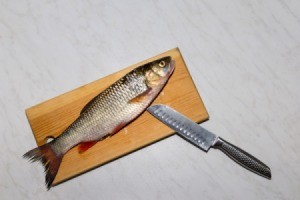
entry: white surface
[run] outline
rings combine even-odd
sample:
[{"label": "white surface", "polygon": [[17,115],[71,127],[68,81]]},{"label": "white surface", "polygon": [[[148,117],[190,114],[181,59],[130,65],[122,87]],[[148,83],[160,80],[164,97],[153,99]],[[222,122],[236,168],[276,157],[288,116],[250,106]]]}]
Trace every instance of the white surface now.
[{"label": "white surface", "polygon": [[[33,1],[1,0],[0,5],[0,127],[0,199],[172,199],[300,199],[300,122],[300,0],[281,1],[142,1],[138,0],[132,1],[63,1],[53,0]],[[24,112],[26,108],[117,71],[123,68],[177,46],[180,48],[191,74],[209,112],[210,120],[202,125],[251,153],[270,166],[272,170],[272,180],[267,180],[252,173],[239,166],[217,150],[212,149],[206,154],[177,136],[173,136],[57,186],[47,192],[44,183],[43,168],[38,164],[31,164],[21,156],[36,145]]]}]

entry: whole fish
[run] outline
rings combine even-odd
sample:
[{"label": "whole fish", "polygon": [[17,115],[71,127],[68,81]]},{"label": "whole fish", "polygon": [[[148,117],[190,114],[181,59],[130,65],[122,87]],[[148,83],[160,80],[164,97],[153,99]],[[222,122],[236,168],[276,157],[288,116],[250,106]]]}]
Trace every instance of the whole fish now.
[{"label": "whole fish", "polygon": [[146,109],[159,93],[166,84],[174,69],[174,61],[168,56],[154,61],[138,67],[130,72],[106,89],[90,101],[82,110],[79,117],[60,135],[50,142],[29,151],[22,156],[33,161],[41,161],[45,168],[46,176],[46,185],[49,190],[58,170],[63,157],[70,149],[79,144],[79,152],[83,152],[105,137],[116,133],[127,124],[136,118]]}]

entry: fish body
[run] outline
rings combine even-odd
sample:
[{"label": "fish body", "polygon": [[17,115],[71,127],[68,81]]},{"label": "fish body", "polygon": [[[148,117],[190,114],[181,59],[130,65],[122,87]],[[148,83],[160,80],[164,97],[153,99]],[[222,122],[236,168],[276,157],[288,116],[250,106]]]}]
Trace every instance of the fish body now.
[{"label": "fish body", "polygon": [[169,56],[154,61],[138,67],[133,70],[120,79],[91,100],[82,110],[79,117],[60,135],[52,141],[27,152],[23,157],[36,161],[41,161],[45,167],[46,175],[46,185],[49,190],[56,175],[63,156],[72,148],[79,144],[79,152],[83,152],[105,137],[116,133],[126,125],[140,115],[146,109],[159,93],[166,84],[174,69],[174,63]]}]

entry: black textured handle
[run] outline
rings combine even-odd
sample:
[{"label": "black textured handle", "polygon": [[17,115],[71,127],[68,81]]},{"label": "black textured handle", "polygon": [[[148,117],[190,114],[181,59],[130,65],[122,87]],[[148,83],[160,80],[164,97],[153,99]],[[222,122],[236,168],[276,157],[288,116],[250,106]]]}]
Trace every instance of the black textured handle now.
[{"label": "black textured handle", "polygon": [[271,171],[269,167],[259,160],[257,159],[253,156],[239,148],[219,137],[215,143],[213,147],[218,149],[225,153],[227,155],[232,159],[247,169],[262,176],[266,178],[271,179]]}]

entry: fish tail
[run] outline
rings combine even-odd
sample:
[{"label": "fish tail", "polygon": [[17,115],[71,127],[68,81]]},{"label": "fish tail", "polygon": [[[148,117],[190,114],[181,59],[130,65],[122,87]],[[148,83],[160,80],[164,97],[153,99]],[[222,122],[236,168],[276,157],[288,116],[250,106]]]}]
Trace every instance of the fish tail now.
[{"label": "fish tail", "polygon": [[28,159],[33,162],[38,161],[42,162],[43,166],[44,166],[46,175],[45,180],[48,191],[49,190],[56,175],[58,171],[58,169],[62,160],[63,155],[56,155],[56,154],[52,148],[51,143],[48,143],[33,149],[24,154],[23,157]]}]

